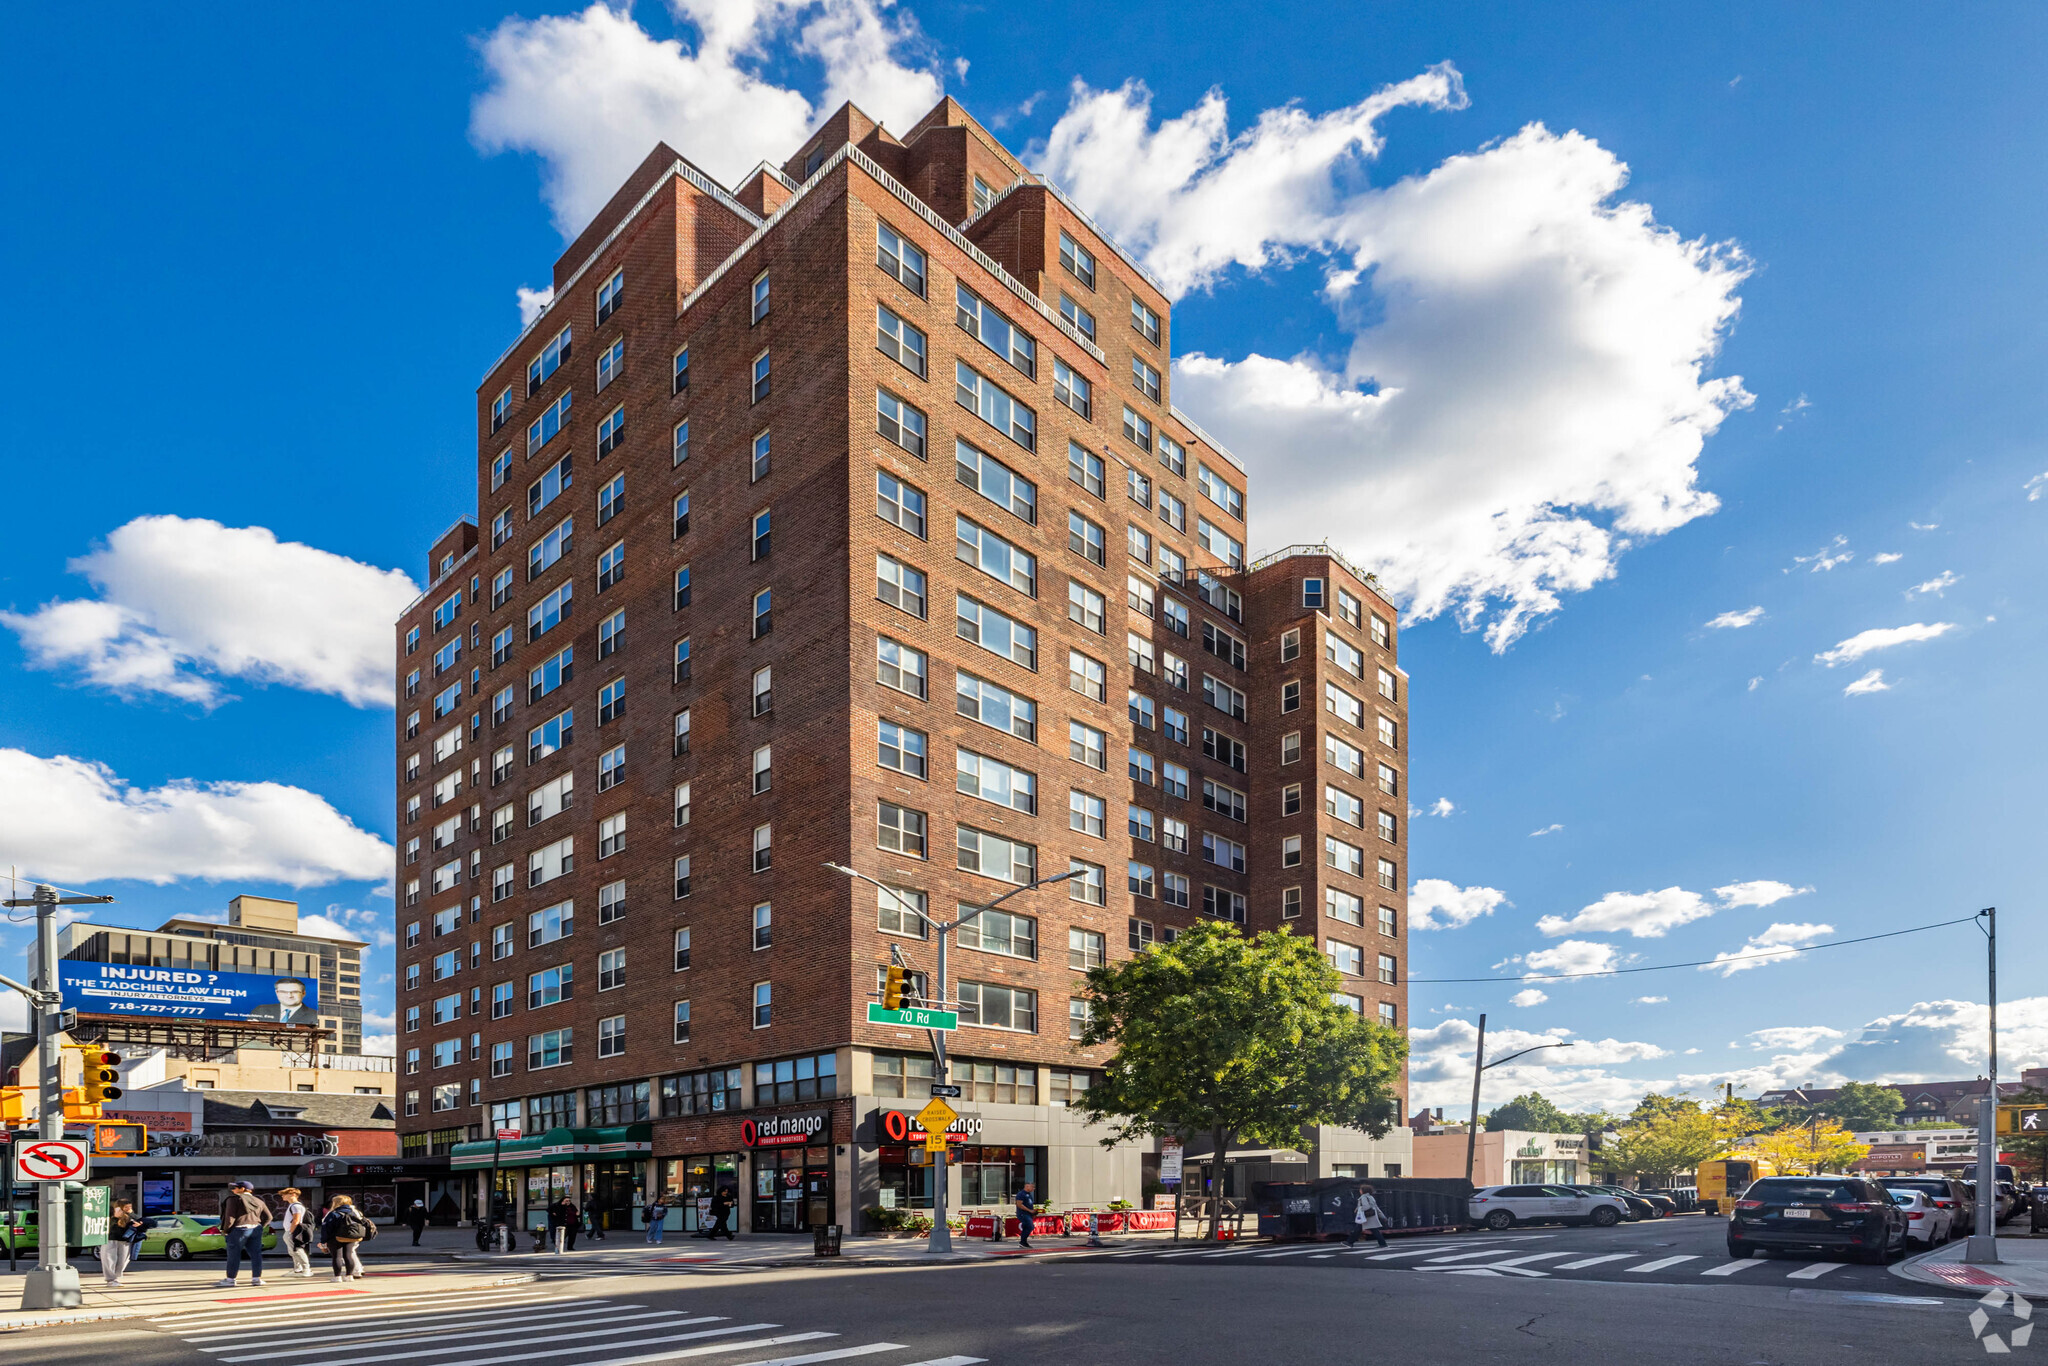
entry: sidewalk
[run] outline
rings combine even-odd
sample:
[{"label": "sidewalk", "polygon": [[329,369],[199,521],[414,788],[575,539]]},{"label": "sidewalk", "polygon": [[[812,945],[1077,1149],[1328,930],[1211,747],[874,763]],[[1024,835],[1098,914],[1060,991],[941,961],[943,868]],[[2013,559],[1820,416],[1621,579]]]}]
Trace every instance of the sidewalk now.
[{"label": "sidewalk", "polygon": [[80,1263],[83,1305],[74,1310],[20,1311],[23,1276],[0,1273],[0,1331],[64,1324],[161,1316],[215,1309],[224,1304],[314,1301],[347,1295],[362,1300],[477,1291],[535,1280],[534,1271],[514,1268],[470,1268],[412,1271],[376,1270],[344,1286],[333,1283],[324,1267],[310,1277],[293,1277],[287,1258],[282,1273],[266,1261],[265,1284],[253,1287],[245,1273],[234,1290],[216,1286],[223,1267],[216,1260],[174,1264],[155,1260],[130,1267],[119,1290],[106,1286],[94,1261]]},{"label": "sidewalk", "polygon": [[1892,1274],[1908,1280],[1953,1289],[2009,1289],[2026,1296],[2048,1296],[2048,1238],[2001,1233],[1997,1240],[1999,1265],[1976,1265],[1963,1262],[1967,1241],[1961,1238],[1937,1249],[1905,1259],[1891,1267]]},{"label": "sidewalk", "polygon": [[[583,1268],[627,1274],[640,1266],[651,1272],[727,1266],[750,1269],[855,1264],[866,1266],[921,1266],[944,1260],[967,1262],[1089,1250],[1085,1234],[1034,1239],[1031,1249],[1020,1249],[1014,1237],[998,1242],[954,1234],[951,1256],[936,1260],[928,1251],[926,1238],[887,1238],[873,1235],[843,1238],[839,1258],[817,1258],[809,1235],[759,1235],[715,1242],[685,1234],[671,1234],[662,1244],[646,1244],[643,1233],[616,1232],[600,1243],[581,1237],[574,1252],[532,1254],[530,1237],[513,1253],[477,1253],[471,1231],[460,1230],[468,1239],[466,1251],[449,1255],[465,1265],[497,1265],[546,1272],[553,1268]],[[1132,1251],[1171,1244],[1171,1232],[1104,1237],[1100,1251]]]}]

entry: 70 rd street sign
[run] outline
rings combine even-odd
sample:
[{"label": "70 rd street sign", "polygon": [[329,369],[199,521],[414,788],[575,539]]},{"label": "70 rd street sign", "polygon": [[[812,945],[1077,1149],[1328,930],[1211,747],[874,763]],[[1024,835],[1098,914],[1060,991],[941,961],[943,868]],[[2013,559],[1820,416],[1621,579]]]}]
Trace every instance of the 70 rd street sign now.
[{"label": "70 rd street sign", "polygon": [[870,1003],[866,1006],[868,1023],[898,1025],[944,1031],[952,1031],[958,1029],[958,1012],[917,1008],[888,1009],[877,1003]]}]

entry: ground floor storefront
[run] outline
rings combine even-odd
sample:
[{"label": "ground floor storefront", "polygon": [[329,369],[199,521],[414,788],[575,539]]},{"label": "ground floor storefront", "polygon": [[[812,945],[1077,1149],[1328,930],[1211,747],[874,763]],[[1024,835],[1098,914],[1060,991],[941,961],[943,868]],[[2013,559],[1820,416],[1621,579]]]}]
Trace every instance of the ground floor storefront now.
[{"label": "ground floor storefront", "polygon": [[316,1158],[309,1162],[300,1154],[269,1157],[94,1157],[92,1180],[112,1188],[112,1199],[131,1201],[142,1214],[184,1213],[204,1218],[218,1216],[221,1201],[234,1181],[250,1181],[262,1199],[279,1209],[278,1190],[296,1186],[308,1208],[317,1209],[336,1194],[345,1194],[374,1219],[392,1222],[416,1198],[443,1209],[439,1222],[454,1223],[460,1216],[444,1217],[461,1206],[456,1194],[463,1183],[451,1180],[446,1158]]},{"label": "ground floor storefront", "polygon": [[599,1230],[638,1228],[639,1212],[648,1186],[652,1152],[648,1123],[594,1128],[554,1128],[538,1135],[456,1144],[448,1159],[452,1184],[461,1187],[459,1200],[451,1191],[450,1202],[461,1206],[465,1222],[487,1217],[492,1207],[502,1210],[516,1228],[545,1229],[549,1207],[569,1200]]}]

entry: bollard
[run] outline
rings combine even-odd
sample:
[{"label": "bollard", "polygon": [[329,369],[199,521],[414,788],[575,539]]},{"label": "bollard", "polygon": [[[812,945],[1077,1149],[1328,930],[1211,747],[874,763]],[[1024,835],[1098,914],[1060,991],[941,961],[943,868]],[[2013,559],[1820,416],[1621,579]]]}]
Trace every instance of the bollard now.
[{"label": "bollard", "polygon": [[554,1231],[554,1252],[559,1255],[565,1252],[567,1230],[566,1226],[558,1225]]},{"label": "bollard", "polygon": [[1104,1246],[1100,1239],[1099,1226],[1099,1212],[1091,1210],[1089,1214],[1089,1235],[1087,1246],[1098,1248]]}]

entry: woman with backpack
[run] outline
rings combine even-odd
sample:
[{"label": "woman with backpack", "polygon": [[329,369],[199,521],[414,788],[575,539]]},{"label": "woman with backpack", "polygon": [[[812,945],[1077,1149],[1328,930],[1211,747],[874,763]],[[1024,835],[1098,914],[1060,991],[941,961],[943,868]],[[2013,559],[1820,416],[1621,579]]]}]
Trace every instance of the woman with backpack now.
[{"label": "woman with backpack", "polygon": [[334,1282],[346,1283],[364,1274],[359,1252],[359,1245],[373,1235],[373,1228],[348,1195],[336,1195],[321,1226],[323,1245],[331,1250]]}]

